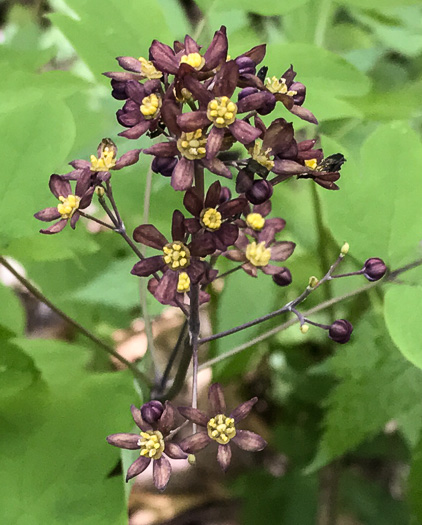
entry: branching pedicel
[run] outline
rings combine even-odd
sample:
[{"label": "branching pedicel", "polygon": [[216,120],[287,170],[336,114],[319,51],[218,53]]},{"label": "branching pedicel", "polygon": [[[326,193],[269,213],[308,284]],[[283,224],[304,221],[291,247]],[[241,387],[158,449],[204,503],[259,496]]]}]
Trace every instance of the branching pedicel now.
[{"label": "branching pedicel", "polygon": [[[112,192],[111,173],[138,162],[141,149],[133,149],[118,159],[114,142],[104,138],[90,161],[76,160],[70,163],[74,170],[64,175],[51,175],[50,188],[60,204],[38,212],[35,217],[46,222],[57,221],[41,233],[57,234],[69,223],[73,229],[80,217],[95,221],[121,235],[139,259],[132,269],[132,274],[149,278],[148,289],[160,303],[180,308],[187,318],[163,376],[157,378],[151,392],[152,400],[138,409],[132,405],[132,414],[141,434],[116,434],[108,436],[107,441],[116,447],[140,450],[140,456],[127,471],[127,481],[139,474],[152,462],[154,482],[158,490],[165,490],[171,473],[171,465],[167,458],[185,459],[214,441],[218,444],[217,459],[224,471],[228,468],[232,454],[230,442],[248,451],[261,451],[267,444],[259,435],[236,428],[238,422],[247,416],[258,398],[245,402],[227,415],[223,392],[218,384],[211,385],[209,392],[210,409],[207,414],[197,408],[198,351],[204,343],[229,335],[289,311],[298,317],[302,333],[311,325],[327,330],[330,338],[339,343],[347,343],[354,328],[346,319],[339,319],[329,326],[316,323],[302,315],[297,308],[313,291],[330,279],[362,274],[370,281],[382,278],[387,269],[381,259],[368,259],[360,272],[332,275],[349,250],[346,242],[338,258],[320,282],[313,276],[302,295],[278,310],[227,331],[204,338],[200,337],[199,306],[211,300],[206,288],[210,283],[239,269],[255,278],[260,270],[280,286],[288,286],[292,281],[290,269],[274,263],[285,262],[295,250],[295,243],[277,239],[286,224],[282,218],[271,217],[271,198],[276,185],[294,176],[298,179],[310,179],[327,190],[336,190],[344,157],[338,153],[325,158],[321,149],[314,149],[316,140],[296,141],[292,124],[279,117],[266,126],[260,116],[271,114],[279,102],[294,115],[317,125],[316,117],[304,106],[306,87],[296,80],[292,65],[279,77],[267,75],[267,67],[256,68],[265,57],[265,45],[256,46],[234,59],[229,58],[226,28],[222,26],[204,52],[189,35],[172,48],[155,40],[149,50],[149,58],[117,57],[124,71],[104,73],[111,79],[113,97],[126,102],[117,113],[118,122],[126,128],[120,135],[129,139],[137,139],[144,134],[162,139],[141,152],[152,157],[153,172],[169,178],[174,190],[184,192],[183,204],[186,211],[174,210],[171,225],[171,239],[166,238],[153,224],[142,224],[133,231],[133,241],[158,250],[158,254],[145,258],[127,233]],[[176,411],[168,400],[177,394],[184,382],[191,361],[193,365],[192,406],[179,408],[180,415],[193,423],[193,434],[177,444],[174,440],[181,426],[176,424]],[[204,170],[230,180],[235,172],[237,197],[232,198],[230,190],[217,181],[205,185]],[[111,222],[107,223],[85,212],[95,194]],[[214,266],[221,255],[240,264],[220,276]],[[177,352],[182,355],[172,383],[168,378]],[[204,429],[196,433],[197,424]]]}]

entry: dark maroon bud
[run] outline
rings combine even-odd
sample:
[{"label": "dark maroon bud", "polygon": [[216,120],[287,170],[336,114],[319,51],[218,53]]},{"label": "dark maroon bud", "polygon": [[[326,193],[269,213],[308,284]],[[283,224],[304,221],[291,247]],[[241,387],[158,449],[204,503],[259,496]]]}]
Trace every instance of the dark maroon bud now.
[{"label": "dark maroon bud", "polygon": [[254,182],[251,188],[247,191],[245,193],[246,198],[253,204],[261,204],[270,199],[273,193],[273,187],[268,181],[264,180],[259,180]]},{"label": "dark maroon bud", "polygon": [[252,188],[253,183],[254,175],[253,173],[245,169],[241,169],[238,174],[236,180],[236,192],[240,194],[245,192]]},{"label": "dark maroon bud", "polygon": [[347,343],[349,340],[353,330],[353,327],[351,323],[344,319],[338,319],[332,324],[329,329],[329,337],[336,342],[342,344]]},{"label": "dark maroon bud", "polygon": [[126,100],[128,97],[126,90],[126,82],[122,81],[118,81],[113,79],[111,81],[112,93],[111,93],[114,98],[118,100]]},{"label": "dark maroon bud", "polygon": [[246,87],[239,92],[238,97],[238,102],[247,96],[260,92],[259,91],[257,88],[251,87]]},{"label": "dark maroon bud", "polygon": [[370,281],[376,281],[380,279],[385,275],[387,268],[385,264],[382,259],[378,258],[369,258],[365,263],[363,269],[363,275]]},{"label": "dark maroon bud", "polygon": [[166,177],[170,177],[178,161],[177,157],[155,157],[151,165],[152,172],[159,173]]},{"label": "dark maroon bud", "polygon": [[222,204],[226,202],[231,199],[231,193],[230,188],[222,186],[221,189],[219,201],[219,204]]},{"label": "dark maroon bud", "polygon": [[148,423],[152,425],[158,422],[164,410],[164,407],[161,402],[154,400],[144,404],[141,408],[141,414],[143,419]]},{"label": "dark maroon bud", "polygon": [[239,69],[239,75],[241,76],[246,74],[250,74],[254,75],[255,74],[256,66],[252,59],[248,57],[243,56],[239,56],[235,61]]},{"label": "dark maroon bud", "polygon": [[292,281],[292,277],[291,273],[289,269],[285,267],[283,267],[281,272],[273,275],[273,280],[277,285],[282,286],[286,286],[290,285]]}]

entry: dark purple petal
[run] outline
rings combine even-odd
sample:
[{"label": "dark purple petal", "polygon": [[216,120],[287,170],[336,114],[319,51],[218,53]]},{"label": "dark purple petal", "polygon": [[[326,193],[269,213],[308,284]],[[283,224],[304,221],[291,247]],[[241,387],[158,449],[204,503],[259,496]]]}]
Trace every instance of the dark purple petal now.
[{"label": "dark purple petal", "polygon": [[209,188],[206,194],[204,206],[206,208],[215,208],[217,205],[219,201],[221,192],[221,185],[219,181],[215,181]]},{"label": "dark purple petal", "polygon": [[53,234],[58,233],[63,230],[67,223],[67,219],[63,219],[45,229],[40,230],[40,233],[47,234]]},{"label": "dark purple petal", "polygon": [[249,95],[242,98],[237,104],[238,109],[238,113],[242,113],[260,109],[262,107],[269,106],[273,109],[275,102],[275,98],[273,94],[266,91],[260,91],[262,92],[253,93]]},{"label": "dark purple petal", "polygon": [[272,278],[275,283],[279,286],[288,286],[292,281],[292,276],[290,270],[286,267],[278,267],[278,273],[274,274]]},{"label": "dark purple petal", "polygon": [[293,124],[285,122],[285,119],[280,118],[273,121],[267,130],[264,137],[262,147],[264,151],[268,148],[271,148],[271,154],[276,155],[287,150],[294,139],[294,135]]},{"label": "dark purple petal", "polygon": [[171,442],[166,442],[165,447],[165,454],[172,459],[186,459],[187,455],[181,448],[178,444]]},{"label": "dark purple petal", "polygon": [[228,43],[226,33],[224,25],[220,30],[216,31],[212,40],[207,50],[204,55],[205,63],[204,70],[209,71],[216,68],[220,63],[226,59],[227,55]]},{"label": "dark purple petal", "polygon": [[213,99],[213,95],[195,78],[189,75],[184,78],[184,85],[200,103],[200,108],[206,107],[209,102]]},{"label": "dark purple petal", "polygon": [[206,155],[206,159],[209,160],[213,159],[219,151],[224,137],[224,128],[218,128],[215,126],[213,126],[209,134],[207,139],[206,150],[207,151]]},{"label": "dark purple petal", "polygon": [[318,121],[311,111],[301,106],[295,105],[289,111],[293,114],[304,120],[314,124],[318,124]]},{"label": "dark purple petal", "polygon": [[141,456],[132,463],[129,468],[127,472],[126,478],[126,482],[127,482],[134,477],[140,474],[141,473],[147,468],[151,461],[151,459],[143,456]]},{"label": "dark purple petal", "polygon": [[233,94],[236,88],[238,82],[239,74],[239,70],[238,66],[234,60],[231,60],[223,64],[223,65],[220,69],[215,76],[215,81],[214,86],[212,90],[215,96],[219,97],[226,96],[230,98]]},{"label": "dark purple petal", "polygon": [[191,254],[197,257],[204,257],[211,254],[215,251],[215,246],[212,233],[207,232],[202,235],[195,238],[190,244],[190,248]]},{"label": "dark purple petal", "polygon": [[240,197],[235,199],[228,201],[222,204],[218,208],[218,210],[221,214],[223,218],[233,217],[243,212],[247,204],[246,198]]},{"label": "dark purple petal", "polygon": [[203,201],[197,192],[196,188],[191,188],[186,191],[183,201],[185,208],[194,216],[198,218],[204,206]]},{"label": "dark purple petal", "polygon": [[293,82],[290,87],[290,90],[295,91],[296,91],[296,93],[293,97],[294,103],[297,105],[301,106],[303,103],[305,99],[306,95],[306,88],[302,83],[298,82]]},{"label": "dark purple petal", "polygon": [[139,226],[134,230],[133,235],[134,240],[137,242],[156,249],[162,249],[166,245],[168,241],[164,236],[156,227],[151,224],[144,224]]},{"label": "dark purple petal", "polygon": [[235,249],[227,251],[224,255],[225,257],[231,260],[238,262],[242,262],[246,261],[246,257],[244,253],[242,251]]},{"label": "dark purple petal", "polygon": [[152,430],[152,428],[143,418],[141,412],[142,411],[135,406],[136,405],[131,405],[131,407],[130,407],[133,419],[137,426],[143,431],[147,431]]},{"label": "dark purple petal", "polygon": [[[78,179],[76,185],[75,189],[75,193],[78,197],[82,197],[87,191],[91,184],[91,173],[87,170],[85,170]],[[79,202],[79,207],[81,207],[80,204]]]},{"label": "dark purple petal", "polygon": [[165,272],[158,285],[154,295],[157,299],[157,300],[163,304],[167,304],[172,301],[174,297],[177,290],[178,278],[178,272],[170,270]]},{"label": "dark purple petal", "polygon": [[172,100],[164,100],[161,110],[161,116],[165,124],[171,133],[172,133],[176,136],[180,136],[181,131],[177,122],[177,118],[181,113],[180,107]]},{"label": "dark purple petal", "polygon": [[148,148],[143,150],[143,153],[156,156],[163,157],[172,157],[178,154],[177,146],[175,141],[170,142],[166,142],[160,143],[155,144]]},{"label": "dark purple petal", "polygon": [[153,478],[154,484],[159,491],[164,491],[169,481],[172,470],[171,465],[169,461],[165,456],[161,456],[158,460],[153,460]]},{"label": "dark purple petal", "polygon": [[116,59],[121,67],[126,70],[139,73],[141,72],[141,65],[140,61],[132,57],[126,56],[118,56],[120,57],[116,57]]},{"label": "dark purple petal", "polygon": [[116,433],[118,434],[109,435],[106,439],[108,443],[112,445],[120,448],[132,450],[139,449],[140,447],[138,443],[141,437],[137,434],[129,433]]},{"label": "dark purple petal", "polygon": [[257,276],[257,269],[252,263],[248,262],[247,262],[241,266],[246,273],[252,277],[256,278]]},{"label": "dark purple petal", "polygon": [[246,451],[254,452],[255,451],[260,451],[266,447],[267,443],[262,437],[255,433],[250,431],[241,430],[237,430],[236,436],[231,439],[238,447]]},{"label": "dark purple petal", "polygon": [[269,200],[268,200],[264,203],[260,204],[253,207],[253,212],[255,213],[259,213],[262,217],[266,217],[267,216],[271,213],[272,207],[271,201]]},{"label": "dark purple petal", "polygon": [[177,123],[182,130],[186,132],[196,131],[197,129],[201,129],[207,126],[211,123],[207,116],[206,111],[195,111],[182,114],[177,117]]},{"label": "dark purple petal", "polygon": [[258,399],[259,398],[255,397],[241,404],[233,410],[229,416],[229,417],[234,419],[234,423],[236,424],[247,417],[254,405],[257,403]]},{"label": "dark purple petal", "polygon": [[229,179],[232,179],[233,176],[229,169],[222,161],[215,157],[209,160],[205,159],[200,159],[203,166],[211,172]]},{"label": "dark purple petal", "polygon": [[76,224],[80,217],[80,214],[77,210],[72,216],[69,222],[72,229],[75,229]]},{"label": "dark purple petal", "polygon": [[196,233],[202,228],[200,223],[198,219],[196,218],[187,218],[189,219],[185,219],[184,223],[186,231],[191,234],[195,234]]},{"label": "dark purple petal", "polygon": [[236,180],[236,189],[237,193],[244,193],[250,189],[252,187],[254,179],[254,174],[250,172],[251,171],[245,169],[241,169],[238,173]]},{"label": "dark purple petal", "polygon": [[205,448],[213,440],[208,436],[207,432],[199,432],[192,435],[182,440],[179,444],[183,451],[189,454],[191,453],[194,454]]},{"label": "dark purple petal", "polygon": [[281,160],[276,158],[274,161],[274,166],[272,169],[273,173],[284,175],[282,174],[290,175],[306,173],[310,172],[309,168],[291,160],[287,160],[285,159]]},{"label": "dark purple petal", "polygon": [[154,256],[140,261],[134,265],[131,271],[131,274],[136,275],[142,277],[148,276],[154,273],[163,269],[166,265],[164,261],[162,256],[158,255],[159,256]]},{"label": "dark purple petal", "polygon": [[58,198],[61,196],[66,197],[73,192],[72,191],[69,181],[65,180],[57,174],[52,174],[49,181],[49,186],[52,193]]},{"label": "dark purple petal", "polygon": [[239,231],[238,226],[234,224],[230,223],[223,223],[219,230],[216,232],[214,234],[216,249],[221,251],[225,251],[228,247],[234,245],[237,239]]},{"label": "dark purple petal", "polygon": [[236,119],[234,123],[229,126],[230,131],[237,140],[243,144],[247,144],[252,142],[258,138],[261,134],[260,130],[252,126],[245,121]]},{"label": "dark purple petal", "polygon": [[[127,72],[104,72],[103,75],[114,80],[115,81],[123,84],[130,80],[139,80],[140,76],[139,74]],[[128,96],[124,96],[122,86],[119,86],[119,90],[120,98],[113,93],[113,95],[116,99],[120,99],[124,100]],[[116,85],[112,83],[112,87],[116,88],[115,87]]]},{"label": "dark purple petal", "polygon": [[170,47],[154,39],[150,48],[149,52],[150,60],[152,60],[154,64],[157,69],[163,72],[174,74],[178,71],[179,64],[178,63],[178,59],[175,57],[174,52]]},{"label": "dark purple petal", "polygon": [[[126,86],[126,90],[128,97],[132,101],[136,103],[138,110],[140,105],[142,105],[143,98],[147,95],[145,91],[144,85],[143,85],[136,81],[131,80],[127,82]],[[125,108],[127,105],[125,103]]]},{"label": "dark purple petal", "polygon": [[91,164],[89,161],[84,160],[80,159],[77,159],[69,163],[71,166],[78,170],[85,170],[86,168],[90,168]]},{"label": "dark purple petal", "polygon": [[266,220],[265,227],[272,228],[276,233],[282,231],[286,225],[286,221],[284,219],[280,218],[272,218]]},{"label": "dark purple petal", "polygon": [[114,169],[117,170],[121,169],[124,167],[132,165],[139,161],[139,155],[141,151],[140,149],[135,149],[129,151],[120,157],[120,158],[116,163]]},{"label": "dark purple petal", "polygon": [[171,182],[171,186],[177,191],[184,191],[188,189],[192,186],[194,175],[194,162],[196,161],[186,159],[185,157],[182,157],[176,165],[172,173]]},{"label": "dark purple petal", "polygon": [[[193,284],[197,284],[202,278],[205,271],[205,265],[202,261],[193,259],[191,259],[191,262],[188,268],[187,267],[187,272]],[[214,247],[213,251],[215,251]],[[208,252],[207,255],[209,254]],[[214,246],[214,242],[213,245]]]},{"label": "dark purple petal", "polygon": [[226,409],[226,405],[223,392],[220,383],[213,383],[209,388],[208,397],[212,415],[225,414]]},{"label": "dark purple petal", "polygon": [[156,424],[162,415],[164,410],[164,406],[160,401],[156,400],[152,400],[142,405],[141,410],[141,415],[144,421],[151,425],[156,425]]},{"label": "dark purple petal", "polygon": [[219,444],[218,448],[217,459],[218,462],[223,471],[226,472],[226,471],[230,465],[232,453],[230,445],[228,444],[225,445]]},{"label": "dark purple petal", "polygon": [[161,416],[158,421],[157,427],[159,431],[161,431],[164,436],[168,435],[170,431],[174,425],[176,412],[174,407],[170,402],[166,401],[164,410]]},{"label": "dark purple petal", "polygon": [[172,238],[174,241],[178,241],[183,242],[185,234],[184,223],[184,217],[182,213],[178,210],[173,211],[172,222]]},{"label": "dark purple petal", "polygon": [[261,268],[263,272],[264,273],[268,275],[276,275],[281,272],[280,271],[281,268],[277,266],[269,264],[268,264],[265,266],[261,267]]},{"label": "dark purple petal", "polygon": [[[119,133],[118,135],[130,139],[137,139],[141,136],[147,131],[148,131],[151,126],[151,121],[146,120],[142,120],[142,121],[135,125],[129,129]],[[144,152],[146,151],[145,149]]]},{"label": "dark purple petal", "polygon": [[266,44],[261,44],[259,45],[254,47],[242,55],[250,58],[256,63],[254,64],[259,64],[263,59],[265,57],[266,49]]},{"label": "dark purple petal", "polygon": [[210,418],[202,411],[195,408],[189,407],[178,407],[178,410],[183,417],[202,427],[206,427],[208,422]]},{"label": "dark purple petal", "polygon": [[271,260],[278,261],[283,261],[290,257],[294,250],[296,245],[292,242],[286,241],[275,242],[271,247]]},{"label": "dark purple petal", "polygon": [[58,211],[57,207],[48,207],[36,213],[34,216],[37,219],[45,222],[49,222],[53,220],[60,219],[61,215]]}]

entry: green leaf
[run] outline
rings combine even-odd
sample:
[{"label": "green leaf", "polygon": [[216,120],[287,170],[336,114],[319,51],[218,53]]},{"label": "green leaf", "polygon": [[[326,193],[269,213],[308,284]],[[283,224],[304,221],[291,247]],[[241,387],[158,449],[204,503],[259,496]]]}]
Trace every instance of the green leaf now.
[{"label": "green leaf", "polygon": [[128,372],[101,374],[90,373],[85,369],[90,353],[84,348],[55,341],[32,340],[21,343],[41,371],[47,387],[38,396],[34,404],[34,392],[30,390],[16,401],[0,408],[2,420],[0,481],[2,486],[0,497],[3,518],[6,523],[23,523],[40,524],[65,522],[69,524],[95,525],[100,522],[127,523],[127,517],[122,478],[109,475],[119,459],[119,450],[111,447],[106,443],[105,438],[108,434],[131,430],[129,403],[138,401],[133,389],[131,376]]},{"label": "green leaf", "polygon": [[0,339],[1,343],[0,362],[0,398],[3,403],[5,399],[15,396],[35,383],[40,377],[40,373],[36,367],[32,358],[25,354],[19,346],[10,342]]},{"label": "green leaf", "polygon": [[422,435],[413,452],[411,467],[408,483],[408,489],[409,501],[412,509],[416,515],[418,523],[422,522]]},{"label": "green leaf", "polygon": [[[22,335],[25,329],[25,325],[26,321],[25,316],[25,312],[21,301],[13,289],[0,283],[0,325],[6,327],[8,331],[10,331],[17,335]],[[11,274],[2,266],[0,266],[1,270]]]},{"label": "green leaf", "polygon": [[408,125],[400,122],[380,126],[362,145],[360,170],[350,158],[342,171],[340,192],[319,191],[325,206],[327,222],[334,236],[340,243],[346,240],[350,243],[352,255],[363,262],[370,257],[381,257],[393,268],[416,254],[422,228],[422,219],[418,199],[413,197],[422,190],[422,181],[420,175],[420,167],[422,163],[422,149],[419,137]]},{"label": "green leaf", "polygon": [[[405,360],[386,334],[386,329],[381,321],[366,318],[355,329],[352,341],[330,360],[332,370],[340,382],[330,393],[325,403],[327,410],[323,426],[324,430],[317,455],[307,470],[312,472],[345,453],[354,449],[363,441],[379,432],[388,421],[414,412],[415,407],[419,405],[422,394],[422,372]],[[420,429],[422,422],[415,419],[413,428]]]},{"label": "green leaf", "polygon": [[[259,3],[254,0],[231,0],[229,5],[225,2],[220,0],[216,2],[216,6],[212,5],[213,10],[227,11],[227,7],[239,9],[264,16],[271,16],[282,15],[299,8],[309,2],[309,0],[298,0],[295,2],[275,2],[272,0],[261,0]],[[198,3],[203,10],[207,11],[207,9],[211,4],[205,0],[200,0]]]}]

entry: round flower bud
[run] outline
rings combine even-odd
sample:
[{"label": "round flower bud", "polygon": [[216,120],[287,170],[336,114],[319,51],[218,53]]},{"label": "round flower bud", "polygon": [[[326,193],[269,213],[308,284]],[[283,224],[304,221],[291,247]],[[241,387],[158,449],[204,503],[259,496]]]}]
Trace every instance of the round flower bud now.
[{"label": "round flower bud", "polygon": [[272,276],[273,281],[279,286],[286,286],[292,283],[292,276],[290,271],[287,267],[283,267],[282,269],[283,271]]},{"label": "round flower bud", "polygon": [[268,181],[264,180],[256,180],[250,189],[246,191],[245,195],[248,200],[253,204],[258,205],[256,204],[261,204],[265,202],[270,199],[273,193],[273,187]]},{"label": "round flower bud", "polygon": [[229,188],[222,186],[221,189],[219,201],[219,204],[222,204],[230,200],[231,196],[231,192]]},{"label": "round flower bud", "polygon": [[329,337],[336,342],[342,344],[346,343],[349,341],[353,328],[352,324],[348,321],[344,319],[338,319],[332,324],[329,329]]},{"label": "round flower bud", "polygon": [[141,408],[141,413],[142,417],[147,423],[151,424],[155,424],[160,418],[164,410],[164,408],[161,402],[154,400],[144,404]]},{"label": "round flower bud", "polygon": [[239,193],[244,193],[250,189],[251,189],[252,185],[253,185],[254,175],[249,171],[245,169],[241,169],[238,174],[237,176],[236,183],[236,192]]},{"label": "round flower bud", "polygon": [[236,58],[235,62],[237,65],[239,69],[239,75],[241,76],[246,74],[250,74],[254,75],[256,70],[256,66],[254,61],[250,58],[245,56],[241,56],[237,58]]},{"label": "round flower bud", "polygon": [[363,275],[370,281],[376,281],[380,279],[385,275],[387,268],[385,264],[382,259],[378,258],[369,258],[365,263],[363,269]]},{"label": "round flower bud", "polygon": [[240,91],[238,97],[238,101],[239,101],[248,96],[252,94],[259,93],[259,91],[257,88],[251,87],[246,87]]},{"label": "round flower bud", "polygon": [[151,165],[152,172],[159,173],[166,177],[171,177],[173,170],[179,160],[175,157],[155,157]]}]

